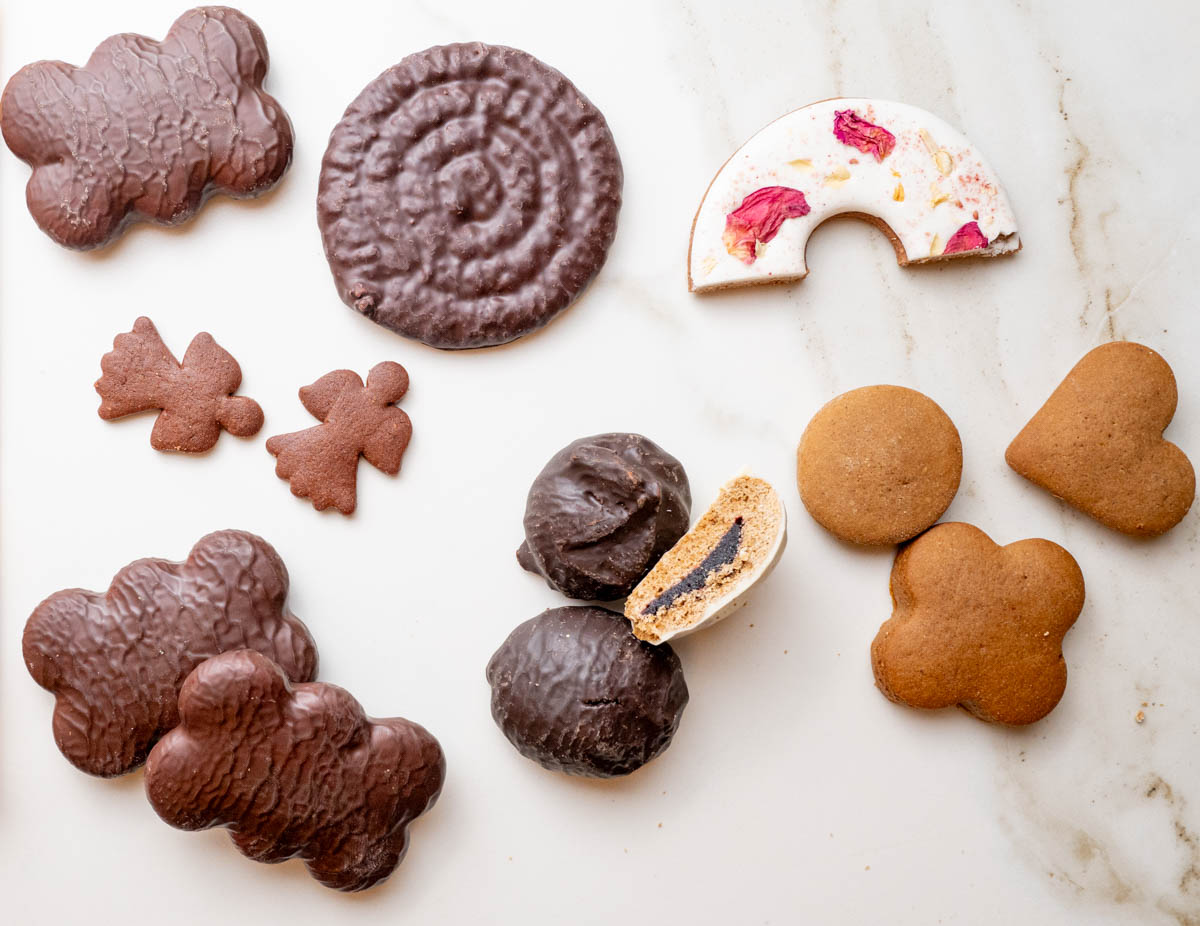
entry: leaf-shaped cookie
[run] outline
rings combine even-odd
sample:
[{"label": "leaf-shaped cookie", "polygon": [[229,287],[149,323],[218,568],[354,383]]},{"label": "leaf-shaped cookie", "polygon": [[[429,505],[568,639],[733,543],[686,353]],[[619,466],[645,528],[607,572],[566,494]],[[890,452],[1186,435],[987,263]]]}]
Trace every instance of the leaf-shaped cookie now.
[{"label": "leaf-shaped cookie", "polygon": [[1016,472],[1110,528],[1132,535],[1157,536],[1175,525],[1187,514],[1195,495],[1195,471],[1181,448],[1163,439],[1163,432],[1173,418],[1177,402],[1176,380],[1166,361],[1152,349],[1129,341],[1115,341],[1093,349],[1078,363],[1009,446],[1005,460]]}]

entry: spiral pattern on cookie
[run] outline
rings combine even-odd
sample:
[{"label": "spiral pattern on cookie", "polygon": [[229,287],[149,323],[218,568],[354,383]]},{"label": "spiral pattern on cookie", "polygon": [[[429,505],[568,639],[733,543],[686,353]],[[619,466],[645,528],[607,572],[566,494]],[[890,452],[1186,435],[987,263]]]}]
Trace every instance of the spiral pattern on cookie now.
[{"label": "spiral pattern on cookie", "polygon": [[366,86],[334,129],[323,161],[317,210],[327,256],[342,300],[378,323],[439,348],[485,347],[507,342],[540,327],[573,302],[602,266],[615,231],[622,181],[620,160],[604,117],[563,75],[520,50],[476,43],[435,47],[408,57]]}]

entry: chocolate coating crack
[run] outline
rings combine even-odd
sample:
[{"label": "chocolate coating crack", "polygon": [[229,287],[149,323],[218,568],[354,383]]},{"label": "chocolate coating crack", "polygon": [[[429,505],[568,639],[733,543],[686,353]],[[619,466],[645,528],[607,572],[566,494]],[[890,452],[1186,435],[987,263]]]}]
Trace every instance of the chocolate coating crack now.
[{"label": "chocolate coating crack", "polygon": [[374,321],[404,335],[443,349],[486,347],[508,342],[540,327],[573,302],[601,268],[615,232],[623,179],[619,156],[604,117],[562,74],[519,49],[475,43],[434,47],[409,56],[371,82],[348,108],[332,133],[322,165],[318,197],[318,218],[326,253],[341,299]]},{"label": "chocolate coating crack", "polygon": [[679,581],[648,603],[641,613],[645,615],[652,615],[669,606],[682,596],[702,588],[710,575],[734,560],[741,542],[743,527],[743,517],[737,517],[715,546],[698,565]]}]

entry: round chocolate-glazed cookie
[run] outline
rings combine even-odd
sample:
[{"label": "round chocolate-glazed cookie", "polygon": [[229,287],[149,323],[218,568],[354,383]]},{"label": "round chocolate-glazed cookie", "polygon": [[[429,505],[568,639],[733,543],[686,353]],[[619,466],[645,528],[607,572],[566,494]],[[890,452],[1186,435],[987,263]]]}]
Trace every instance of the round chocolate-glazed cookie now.
[{"label": "round chocolate-glazed cookie", "polygon": [[496,346],[536,330],[573,302],[602,266],[615,232],[623,175],[615,144],[603,116],[563,75],[527,53],[507,47],[472,43],[434,47],[409,56],[367,85],[333,130],[323,161],[318,194],[318,219],[327,256],[342,300],[381,325],[441,349]]},{"label": "round chocolate-glazed cookie", "polygon": [[486,676],[492,690],[491,709],[495,722],[520,753],[548,769],[586,777],[607,778],[629,774],[659,755],[670,744],[689,696],[680,661],[669,645],[655,646],[635,639],[624,617],[598,607],[570,606],[546,611],[516,628],[488,662]]},{"label": "round chocolate-glazed cookie", "polygon": [[549,585],[571,598],[586,600],[611,600],[627,596],[664,553],[688,530],[691,500],[688,479],[680,462],[643,435],[617,432],[578,439],[555,454],[534,481],[528,495],[524,520],[525,540],[517,551],[518,563],[528,571],[542,575]]}]

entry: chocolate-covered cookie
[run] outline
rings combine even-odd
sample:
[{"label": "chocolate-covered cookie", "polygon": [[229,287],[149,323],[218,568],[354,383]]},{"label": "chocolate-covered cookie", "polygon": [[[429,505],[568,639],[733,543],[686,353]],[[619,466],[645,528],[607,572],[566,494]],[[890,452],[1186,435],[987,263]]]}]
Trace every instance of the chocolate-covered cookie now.
[{"label": "chocolate-covered cookie", "polygon": [[0,100],[0,130],[13,153],[34,168],[26,189],[27,205],[37,224],[57,243],[80,250],[106,245],[134,220],[176,225],[190,218],[208,197],[219,192],[239,199],[263,193],[281,178],[292,160],[293,134],[286,112],[262,88],[268,65],[267,44],[257,24],[235,9],[216,6],[195,8],[179,17],[161,42],[131,33],[113,36],[101,43],[81,69],[59,61],[42,61],[24,67],[9,81]]},{"label": "chocolate-covered cookie", "polygon": [[286,606],[289,574],[275,550],[259,536],[229,529],[208,535],[195,544],[185,563],[150,558],[135,561],[117,573],[105,594],[75,589],[54,593],[37,607],[26,624],[23,640],[24,662],[36,682],[56,695],[53,723],[54,739],[67,759],[83,771],[100,776],[117,776],[132,770],[143,761],[156,740],[178,723],[177,694],[187,675],[206,658],[228,650],[251,648],[272,657],[294,681],[306,681],[316,676],[317,649],[305,626]]},{"label": "chocolate-covered cookie", "polygon": [[227,827],[237,849],[258,862],[276,862],[301,857],[314,878],[326,886],[343,891],[365,890],[389,876],[407,852],[409,824],[435,803],[445,777],[445,760],[438,742],[423,727],[402,718],[372,719],[365,715],[359,702],[338,686],[322,683],[291,685],[281,668],[257,652],[245,650],[222,654],[203,663],[188,677],[179,695],[180,724],[157,744],[146,761],[146,794],[157,813],[172,826],[188,830]]},{"label": "chocolate-covered cookie", "polygon": [[615,144],[603,116],[562,74],[519,49],[473,43],[434,47],[409,56],[368,84],[333,130],[322,166],[318,198],[318,218],[326,252],[341,299],[369,318],[404,335],[443,349],[486,347],[510,341],[541,327],[575,300],[602,266],[615,232],[623,175]]},{"label": "chocolate-covered cookie", "polygon": [[525,540],[517,552],[518,563],[528,571],[542,575],[550,586],[573,598],[587,600],[611,600],[627,596],[658,560],[688,529],[691,500],[689,483],[681,463],[655,443],[636,433],[608,433],[576,440],[555,454],[536,478],[529,491],[524,519]]},{"label": "chocolate-covered cookie", "polygon": [[517,627],[492,657],[485,672],[492,690],[491,709],[495,722],[520,753],[548,769],[586,777],[606,778],[629,774],[662,753],[670,744],[689,696],[680,661],[669,645],[655,646],[636,640],[622,616],[598,607],[572,606],[548,610]]}]

